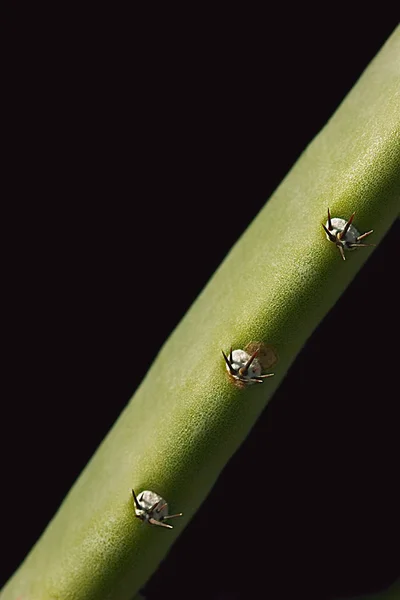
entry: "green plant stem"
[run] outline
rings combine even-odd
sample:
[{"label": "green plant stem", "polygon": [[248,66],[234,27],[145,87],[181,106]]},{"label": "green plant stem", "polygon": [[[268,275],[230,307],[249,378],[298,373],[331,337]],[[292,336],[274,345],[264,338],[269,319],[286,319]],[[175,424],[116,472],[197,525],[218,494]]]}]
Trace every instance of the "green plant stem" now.
[{"label": "green plant stem", "polygon": [[[320,223],[325,223],[329,205],[333,216],[348,217],[356,210],[355,226],[362,232],[374,228],[370,241],[378,244],[398,214],[400,193],[400,32],[398,28],[327,125],[308,148],[234,248],[160,352],[142,384],[66,498],[62,506],[19,570],[2,590],[1,600],[22,599],[59,600],[128,600],[145,583],[212,488],[223,467],[244,440],[307,339],[352,280],[373,250],[364,248],[347,254],[344,263],[334,245],[327,241]],[[228,378],[220,349],[243,348],[251,339],[272,343],[280,357],[273,377],[261,384],[238,390]],[[146,525],[135,518],[131,490],[152,489],[168,500],[171,512],[184,512],[183,518],[174,520],[174,529],[169,531]]]}]

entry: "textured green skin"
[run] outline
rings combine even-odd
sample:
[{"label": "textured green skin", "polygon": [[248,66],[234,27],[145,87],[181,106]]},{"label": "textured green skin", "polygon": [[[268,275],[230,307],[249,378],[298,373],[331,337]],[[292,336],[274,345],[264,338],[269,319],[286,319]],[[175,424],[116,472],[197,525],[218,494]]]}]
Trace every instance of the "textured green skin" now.
[{"label": "textured green skin", "polygon": [[[372,251],[364,248],[347,254],[344,263],[334,245],[326,240],[321,224],[326,221],[328,205],[333,216],[348,217],[356,210],[355,226],[362,232],[374,228],[370,243],[378,243],[398,215],[400,192],[400,29],[396,30],[329,123],[306,150],[260,214],[243,235],[160,352],[143,383],[66,498],[63,505],[21,567],[4,588],[0,600],[78,600],[129,600],[150,576],[211,489],[225,464],[243,441],[309,336],[346,288]],[[272,343],[279,355],[274,378],[240,391],[228,379],[220,349],[242,348],[252,339]],[[171,512],[184,511],[184,517],[174,520],[172,531],[148,526],[134,517],[131,487],[138,493],[143,489],[152,489],[168,500]]]}]

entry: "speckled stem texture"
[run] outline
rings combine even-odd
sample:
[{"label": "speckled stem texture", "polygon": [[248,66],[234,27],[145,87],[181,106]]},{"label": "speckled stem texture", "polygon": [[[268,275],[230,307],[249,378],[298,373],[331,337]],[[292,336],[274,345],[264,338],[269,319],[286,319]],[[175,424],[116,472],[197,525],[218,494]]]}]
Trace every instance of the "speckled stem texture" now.
[{"label": "speckled stem texture", "polygon": [[[354,224],[360,232],[375,229],[368,241],[378,244],[399,213],[400,192],[400,28],[392,36],[320,134],[315,138],[218,270],[160,352],[142,384],[66,498],[63,505],[21,567],[4,588],[0,600],[101,600],[130,600],[150,576],[207,495],[225,464],[244,440],[309,336],[346,288],[373,250],[368,247],[348,253],[345,263],[333,243],[327,241],[321,224],[326,222],[328,205],[333,216],[346,218],[356,210]],[[274,377],[240,390],[227,377],[221,349],[241,348],[254,339],[272,344],[279,354]],[[135,518],[131,488],[153,490],[168,501],[171,513],[183,511],[184,516],[174,520],[173,531],[148,525]]]}]

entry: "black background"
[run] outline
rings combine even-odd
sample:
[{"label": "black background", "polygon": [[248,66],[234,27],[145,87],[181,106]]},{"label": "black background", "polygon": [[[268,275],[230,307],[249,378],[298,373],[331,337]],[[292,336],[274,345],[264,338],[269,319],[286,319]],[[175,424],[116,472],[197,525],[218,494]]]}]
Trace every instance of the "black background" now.
[{"label": "black background", "polygon": [[[2,400],[2,582],[6,581],[40,535],[67,492],[135,390],[161,346],[244,229],[249,224],[303,150],[323,126],[396,25],[396,19],[382,21],[373,14],[360,24],[343,19],[329,28],[324,16],[267,18],[254,14],[159,14],[150,14],[90,16],[22,14],[11,23],[6,55],[5,91],[10,104],[5,116],[11,132],[5,171],[9,185],[3,210],[3,307],[5,355]],[[234,600],[245,598],[327,598],[383,588],[400,574],[395,554],[399,528],[398,451],[397,337],[395,303],[395,256],[398,252],[399,224],[395,225],[354,282],[309,341],[259,422],[222,474],[213,491],[144,591],[149,600],[168,597]],[[263,501],[254,507],[251,502],[253,480],[264,481]]]}]

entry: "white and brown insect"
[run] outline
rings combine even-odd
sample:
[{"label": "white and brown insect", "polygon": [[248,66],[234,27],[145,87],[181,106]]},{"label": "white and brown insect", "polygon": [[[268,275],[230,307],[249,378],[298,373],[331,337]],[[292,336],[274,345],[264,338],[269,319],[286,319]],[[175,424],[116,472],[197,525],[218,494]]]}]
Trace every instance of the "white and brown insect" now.
[{"label": "white and brown insect", "polygon": [[270,368],[277,362],[277,354],[273,347],[262,342],[251,342],[246,345],[244,350],[240,349],[234,350],[231,348],[228,356],[222,351],[229,377],[230,377],[234,384],[241,388],[256,383],[263,383],[264,379],[273,376],[275,373],[265,374],[261,372]]},{"label": "white and brown insect", "polygon": [[145,490],[141,492],[136,496],[134,491],[132,488],[132,493],[135,505],[135,516],[143,521],[156,526],[160,526],[165,528],[172,529],[172,526],[164,522],[166,520],[182,516],[183,513],[179,513],[171,515],[168,514],[168,504],[164,499],[153,491]]},{"label": "white and brown insect", "polygon": [[371,244],[359,243],[373,232],[373,229],[361,235],[358,231],[352,224],[355,214],[354,212],[347,221],[341,218],[331,217],[330,211],[328,207],[328,218],[326,225],[322,224],[326,234],[327,239],[335,244],[338,248],[343,260],[345,260],[344,250],[351,250],[362,247],[375,246],[375,244]]}]

